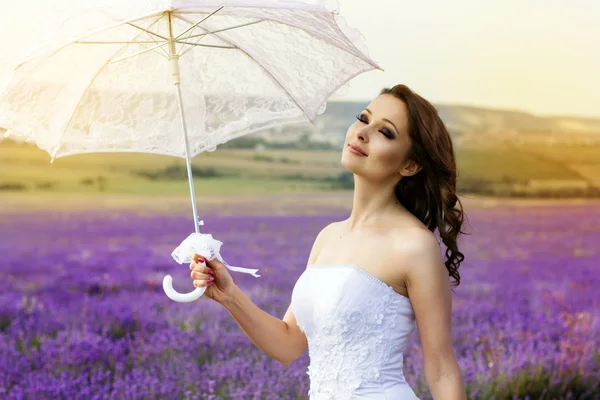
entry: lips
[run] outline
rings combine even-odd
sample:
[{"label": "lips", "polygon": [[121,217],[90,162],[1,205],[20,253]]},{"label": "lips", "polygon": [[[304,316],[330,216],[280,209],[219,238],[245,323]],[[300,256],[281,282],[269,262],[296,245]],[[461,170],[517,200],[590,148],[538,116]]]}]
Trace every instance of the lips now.
[{"label": "lips", "polygon": [[356,146],[354,146],[350,144],[348,146],[350,147],[356,151],[366,156],[368,155],[358,147]]}]

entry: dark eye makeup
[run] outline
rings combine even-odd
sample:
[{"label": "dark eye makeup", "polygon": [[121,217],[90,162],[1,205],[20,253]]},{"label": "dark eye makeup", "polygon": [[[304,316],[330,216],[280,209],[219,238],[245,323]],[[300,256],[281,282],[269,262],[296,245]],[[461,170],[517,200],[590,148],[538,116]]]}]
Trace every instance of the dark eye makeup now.
[{"label": "dark eye makeup", "polygon": [[[388,129],[384,129],[380,131],[380,132],[389,139],[393,139],[394,138],[394,134],[392,134]],[[367,124],[369,122],[368,121],[364,115],[365,114],[360,114],[356,116],[357,120],[358,120],[363,123]]]}]

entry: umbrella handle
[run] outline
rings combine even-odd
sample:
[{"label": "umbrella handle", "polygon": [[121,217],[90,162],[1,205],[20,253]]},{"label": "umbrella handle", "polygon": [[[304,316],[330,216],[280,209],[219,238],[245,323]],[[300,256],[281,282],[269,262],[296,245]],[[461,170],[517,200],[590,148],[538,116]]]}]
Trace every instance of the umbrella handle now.
[{"label": "umbrella handle", "polygon": [[183,303],[188,302],[194,301],[198,299],[203,295],[206,290],[206,286],[198,288],[191,292],[187,293],[180,293],[174,290],[172,283],[172,278],[170,275],[166,275],[163,279],[163,288],[167,296],[172,300]]}]

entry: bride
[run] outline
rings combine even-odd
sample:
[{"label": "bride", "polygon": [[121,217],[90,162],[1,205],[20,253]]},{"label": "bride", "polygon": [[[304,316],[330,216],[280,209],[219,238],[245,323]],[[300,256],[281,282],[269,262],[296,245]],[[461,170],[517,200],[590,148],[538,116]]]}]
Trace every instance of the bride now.
[{"label": "bride", "polygon": [[[458,250],[457,242],[464,215],[456,194],[456,164],[451,138],[433,105],[403,85],[383,90],[358,116],[347,132],[341,158],[342,166],[353,173],[355,180],[352,211],[348,219],[334,222],[324,227],[316,237],[305,269],[293,288],[290,305],[282,320],[262,311],[236,286],[224,265],[217,260],[206,260],[196,255],[190,266],[194,287],[208,286],[205,295],[223,305],[254,344],[271,357],[286,365],[295,361],[308,348],[310,363],[307,372],[310,378],[309,399],[314,400],[386,399],[401,400],[418,399],[403,376],[403,352],[413,331],[417,326],[423,354],[426,381],[434,399],[466,399],[462,374],[451,342],[451,287],[460,284],[459,266],[465,256]],[[435,233],[436,229],[446,249],[444,258]]]}]

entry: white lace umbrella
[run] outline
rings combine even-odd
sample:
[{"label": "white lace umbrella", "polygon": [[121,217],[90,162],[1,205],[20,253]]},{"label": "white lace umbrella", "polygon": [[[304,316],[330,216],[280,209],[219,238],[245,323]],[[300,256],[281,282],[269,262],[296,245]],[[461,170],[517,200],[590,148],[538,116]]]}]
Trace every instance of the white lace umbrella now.
[{"label": "white lace umbrella", "polygon": [[[139,152],[169,155],[186,158],[195,229],[171,254],[179,264],[189,263],[194,252],[223,261],[219,254],[221,242],[200,232],[191,169],[191,158],[204,151],[214,151],[217,145],[238,137],[279,125],[313,121],[325,108],[327,99],[350,79],[366,71],[381,68],[369,57],[359,32],[347,27],[339,16],[336,3],[313,0],[121,0],[81,1],[65,9],[38,38],[37,46],[24,61],[18,64],[0,96],[0,126],[6,129],[5,137],[13,135],[32,142],[55,158],[76,154],[96,152]],[[198,288],[185,295],[173,290],[171,276],[166,276],[163,282],[164,291],[173,300],[182,302],[193,301],[201,296],[207,288]],[[257,271],[226,265],[230,270],[249,273],[257,277]]]}]

